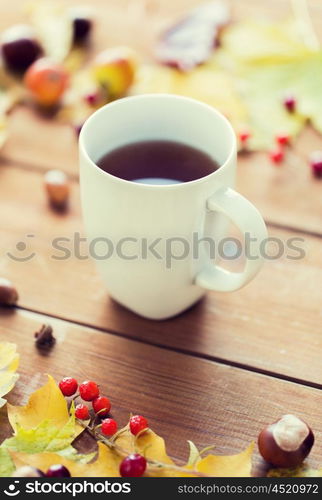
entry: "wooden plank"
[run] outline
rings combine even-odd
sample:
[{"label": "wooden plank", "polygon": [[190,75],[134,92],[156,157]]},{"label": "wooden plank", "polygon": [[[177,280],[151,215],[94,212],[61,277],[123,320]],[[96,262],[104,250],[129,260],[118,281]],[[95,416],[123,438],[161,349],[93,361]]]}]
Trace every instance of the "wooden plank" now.
[{"label": "wooden plank", "polygon": [[237,180],[237,190],[249,199],[261,212],[266,221],[278,225],[315,233],[322,235],[322,221],[321,217],[322,209],[322,184],[320,180],[312,177],[308,162],[309,153],[322,147],[321,137],[308,130],[305,135],[309,144],[315,143],[315,148],[308,147],[303,143],[299,144],[300,149],[292,154],[291,158],[286,165],[278,167],[272,165],[266,154],[256,154],[251,157],[240,157]]},{"label": "wooden plank", "polygon": [[[63,215],[52,212],[47,206],[43,191],[41,174],[3,165],[0,171],[1,256],[0,263],[0,275],[10,277],[16,284],[21,295],[19,306],[120,333],[127,336],[212,358],[244,365],[321,385],[322,373],[320,350],[322,346],[321,327],[318,319],[321,313],[322,293],[321,239],[276,229],[269,230],[272,236],[280,238],[285,246],[288,238],[296,236],[303,237],[306,256],[303,260],[291,260],[286,258],[268,261],[256,279],[242,290],[231,294],[209,293],[204,301],[181,316],[171,320],[160,322],[144,320],[124,309],[108,298],[105,288],[95,270],[92,261],[73,258],[62,261],[50,257],[62,255],[52,249],[52,240],[57,237],[67,237],[73,240],[73,235],[81,230],[80,210],[77,184],[73,184],[73,195],[70,214]],[[37,255],[28,262],[18,262],[7,256],[8,251],[18,258],[27,256],[34,251]],[[19,251],[15,247],[19,240],[29,245],[25,251]],[[86,254],[86,247],[81,246],[81,252]],[[72,249],[72,242],[67,248]]]},{"label": "wooden plank", "polygon": [[[72,375],[80,380],[94,378],[111,399],[113,406],[112,413],[121,425],[125,424],[130,412],[141,413],[147,417],[152,428],[166,439],[169,454],[179,460],[185,460],[187,456],[187,439],[193,440],[199,448],[213,443],[217,454],[232,454],[240,451],[257,438],[258,432],[268,423],[287,413],[293,413],[308,421],[314,430],[316,437],[316,444],[309,459],[313,467],[322,463],[322,429],[319,409],[322,403],[322,392],[280,380],[161,349],[60,321],[50,319],[57,341],[55,347],[46,355],[42,355],[34,346],[33,334],[47,318],[23,313],[8,313],[1,311],[1,328],[0,339],[17,343],[21,358],[20,369],[21,377],[16,387],[9,397],[10,403],[21,404],[26,401],[28,396],[45,381],[44,373],[51,373],[57,381],[63,376]],[[3,428],[5,420],[5,408],[0,411],[0,435],[3,439],[8,430]],[[262,463],[256,451],[255,460],[255,471],[259,473]]]},{"label": "wooden plank", "polygon": [[[322,224],[320,215],[322,207],[321,183],[312,179],[307,164],[307,156],[312,150],[321,148],[321,137],[308,129],[301,137],[287,166],[280,168],[273,168],[265,155],[254,155],[240,159],[238,186],[241,192],[257,205],[267,220],[272,223],[322,233]],[[127,44],[134,46],[144,57],[151,57],[151,49],[158,33],[174,19],[181,16],[188,8],[202,2],[195,0],[182,0],[175,2],[159,2],[144,0],[95,0],[98,22],[95,30],[94,43],[95,51],[108,46]],[[74,175],[78,174],[77,141],[73,128],[67,124],[63,124],[41,117],[31,110],[20,107],[13,111],[10,121],[10,137],[2,152],[2,156],[20,164],[29,164],[41,169],[61,168]],[[281,19],[291,14],[290,2],[286,1],[259,2],[254,0],[243,2],[235,0],[231,2],[235,18],[264,18]],[[14,22],[27,19],[22,10],[23,1],[15,0],[1,20],[0,27],[8,26]],[[313,0],[308,5],[319,33],[322,17],[322,10],[319,1]],[[147,29],[141,30],[142,22]],[[119,26],[116,31],[113,26]]]}]

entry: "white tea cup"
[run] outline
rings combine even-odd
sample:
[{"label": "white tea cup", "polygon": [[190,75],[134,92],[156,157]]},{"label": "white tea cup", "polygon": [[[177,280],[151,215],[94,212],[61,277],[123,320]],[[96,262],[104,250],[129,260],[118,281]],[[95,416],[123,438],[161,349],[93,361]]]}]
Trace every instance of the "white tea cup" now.
[{"label": "white tea cup", "polygon": [[[246,199],[234,190],[236,167],[236,137],[231,125],[224,116],[210,106],[189,98],[165,94],[155,94],[129,97],[109,103],[91,115],[82,128],[79,141],[81,193],[84,221],[89,243],[99,271],[111,296],[117,301],[138,314],[151,319],[165,319],[180,313],[195,303],[209,290],[227,292],[237,290],[254,278],[262,264],[260,244],[267,236],[266,226],[258,210]],[[146,140],[171,140],[194,147],[206,153],[219,163],[220,167],[208,175],[192,181],[173,184],[146,184],[125,180],[110,174],[97,166],[98,160],[108,152],[127,144]],[[234,223],[243,235],[248,234],[252,245],[252,257],[246,256],[244,269],[240,272],[232,272],[220,266],[217,261],[210,258],[207,248],[209,237],[215,242],[227,237],[228,220]],[[196,237],[199,241],[196,253]]]}]

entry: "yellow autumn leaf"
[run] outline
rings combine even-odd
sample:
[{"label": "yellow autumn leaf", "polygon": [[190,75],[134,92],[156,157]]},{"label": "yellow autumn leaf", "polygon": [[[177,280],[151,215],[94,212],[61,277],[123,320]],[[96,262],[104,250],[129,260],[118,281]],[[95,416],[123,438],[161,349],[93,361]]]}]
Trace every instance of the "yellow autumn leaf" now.
[{"label": "yellow autumn leaf", "polygon": [[15,344],[7,342],[0,342],[0,371],[16,371],[18,367],[19,361],[19,355],[17,352],[17,348]]},{"label": "yellow autumn leaf", "polygon": [[64,465],[69,471],[72,477],[119,477],[119,465],[122,459],[122,458],[102,443],[98,443],[98,455],[96,460],[91,463],[81,463],[65,458],[58,454],[45,452],[31,455],[26,453],[10,452],[10,454],[16,468],[17,468],[27,465],[38,468],[45,473],[51,465],[58,464]]},{"label": "yellow autumn leaf", "polygon": [[158,65],[147,65],[140,68],[136,81],[130,93],[134,94],[157,93],[170,93],[193,98],[206,103],[218,109],[234,123],[237,124],[247,120],[247,110],[236,90],[234,79],[231,74],[215,63],[213,58],[211,65],[207,64],[196,68],[188,73],[182,73],[174,69]]},{"label": "yellow autumn leaf", "polygon": [[[8,404],[7,410],[9,422],[16,433],[19,427],[26,430],[36,429],[46,421],[54,428],[63,428],[69,422],[70,418],[67,402],[58,386],[52,377],[49,374],[47,383],[31,395],[26,406],[15,406]],[[76,423],[75,428],[75,437],[83,431],[83,427]]]},{"label": "yellow autumn leaf", "polygon": [[272,469],[268,472],[267,477],[322,477],[322,469],[317,470],[310,468],[307,464],[303,463],[303,464],[295,468],[287,469],[283,468],[277,469]]},{"label": "yellow autumn leaf", "polygon": [[60,426],[66,424],[69,418],[69,414],[66,401],[59,388],[52,377],[49,374],[47,383],[31,395],[26,406],[18,406],[8,405],[8,419],[13,429],[16,430],[17,424],[25,429],[31,429],[36,427],[44,420],[49,420],[53,425]]},{"label": "yellow autumn leaf", "polygon": [[302,42],[300,34],[298,32],[296,23],[292,21],[279,23],[274,23],[254,21],[244,21],[232,25],[225,30],[222,35],[221,44],[225,51],[240,63],[255,64],[277,64],[286,63],[292,60],[307,56],[310,52],[309,48]]},{"label": "yellow autumn leaf", "polygon": [[252,460],[252,456],[254,448],[254,443],[251,443],[247,449],[237,455],[221,456],[209,455],[197,462],[195,467],[196,471],[213,477],[251,477]]},{"label": "yellow autumn leaf", "polygon": [[251,461],[254,444],[250,445],[248,449],[237,455],[229,456],[217,456],[211,455],[199,460],[195,466],[177,466],[167,454],[164,440],[150,429],[139,436],[134,437],[127,427],[121,430],[114,443],[116,448],[111,448],[104,443],[98,442],[98,455],[95,461],[91,463],[84,463],[84,455],[79,461],[77,453],[73,455],[71,460],[70,455],[46,452],[31,454],[8,450],[14,463],[17,468],[25,465],[29,465],[38,468],[44,472],[52,465],[60,463],[67,467],[73,477],[119,477],[119,466],[125,456],[135,452],[145,456],[148,462],[148,466],[145,477],[194,477],[198,475],[232,477],[250,477],[251,471]]},{"label": "yellow autumn leaf", "polygon": [[16,345],[12,343],[6,342],[1,342],[0,345],[0,407],[4,406],[6,400],[2,397],[11,391],[19,377],[19,375],[15,373],[18,367],[19,363],[19,355],[16,350]]},{"label": "yellow autumn leaf", "polygon": [[46,1],[38,1],[28,5],[29,14],[31,22],[45,51],[46,56],[58,63],[62,63],[71,51],[73,39],[72,20],[69,12],[64,5],[58,2]]},{"label": "yellow autumn leaf", "polygon": [[162,464],[162,466],[149,466],[148,470],[145,474],[146,476],[157,477],[184,477],[188,475],[181,471],[180,467],[176,466],[172,459],[168,455],[166,449],[165,442],[163,438],[159,436],[150,429],[145,432],[136,438],[131,433],[127,428],[124,428],[119,436],[116,440],[115,443],[123,449],[128,451],[130,453],[138,453],[144,456],[148,460],[152,460],[157,463]]}]

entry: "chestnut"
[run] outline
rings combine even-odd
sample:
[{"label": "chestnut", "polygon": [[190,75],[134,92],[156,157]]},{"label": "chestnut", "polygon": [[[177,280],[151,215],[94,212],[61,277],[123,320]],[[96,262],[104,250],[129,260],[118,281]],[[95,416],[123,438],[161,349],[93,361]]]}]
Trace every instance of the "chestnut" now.
[{"label": "chestnut", "polygon": [[1,51],[3,59],[7,68],[14,72],[20,73],[26,71],[31,64],[42,55],[43,50],[40,44],[37,40],[34,32],[32,28],[26,25],[14,25],[3,32],[1,39]]},{"label": "chestnut", "polygon": [[0,305],[11,306],[15,305],[18,299],[18,294],[16,289],[13,285],[8,279],[2,278],[0,276]]},{"label": "chestnut", "polygon": [[73,38],[73,44],[81,44],[85,43],[89,39],[92,28],[93,23],[92,18],[92,12],[90,8],[79,6],[81,7],[74,7],[69,10],[72,22]]},{"label": "chestnut", "polygon": [[30,466],[23,466],[15,470],[11,476],[12,477],[44,477],[44,475],[40,470]]},{"label": "chestnut", "polygon": [[312,431],[308,425],[301,419],[293,415],[288,414],[283,416],[278,420],[261,431],[258,438],[258,445],[260,453],[265,460],[274,466],[284,468],[296,467],[300,465],[308,455],[314,443],[314,436]]}]

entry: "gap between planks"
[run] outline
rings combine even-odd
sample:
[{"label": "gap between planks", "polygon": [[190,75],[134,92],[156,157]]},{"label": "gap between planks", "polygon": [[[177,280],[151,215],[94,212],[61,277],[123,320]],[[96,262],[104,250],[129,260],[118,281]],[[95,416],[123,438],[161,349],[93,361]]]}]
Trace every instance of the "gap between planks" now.
[{"label": "gap between planks", "polygon": [[215,356],[208,355],[204,353],[199,353],[195,351],[176,347],[169,346],[155,342],[145,340],[135,335],[131,335],[116,331],[117,330],[107,329],[91,324],[75,320],[68,319],[63,316],[46,313],[34,309],[21,306],[16,306],[17,310],[28,312],[48,318],[63,321],[72,325],[91,329],[101,333],[123,338],[127,340],[140,343],[161,349],[167,351],[173,352],[200,359],[212,362],[225,366],[237,368],[247,372],[259,374],[272,378],[307,387],[314,389],[321,390],[322,388],[322,382],[321,384],[290,376],[284,375],[280,373],[256,367],[246,364]]}]

